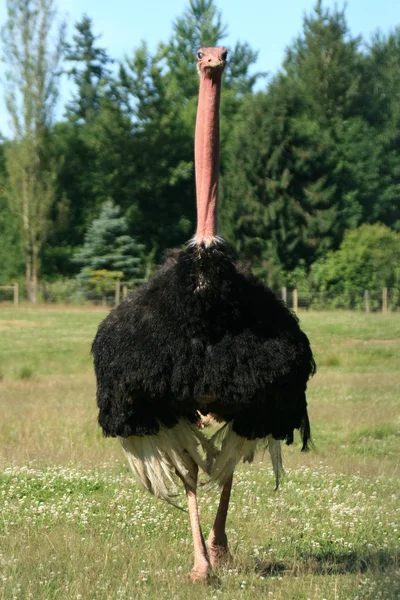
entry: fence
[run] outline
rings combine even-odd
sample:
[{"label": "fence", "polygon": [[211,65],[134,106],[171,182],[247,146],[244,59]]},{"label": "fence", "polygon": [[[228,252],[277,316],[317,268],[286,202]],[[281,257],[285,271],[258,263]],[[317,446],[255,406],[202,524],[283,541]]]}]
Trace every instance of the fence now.
[{"label": "fence", "polygon": [[[393,288],[385,288],[378,290],[350,290],[342,293],[311,291],[298,288],[283,288],[274,291],[288,306],[296,312],[303,310],[350,310],[385,313],[395,311],[400,311],[400,290]],[[117,281],[115,287],[108,292],[101,294],[92,289],[85,288],[82,284],[75,279],[61,279],[52,283],[43,281],[39,286],[38,293],[38,303],[81,305],[88,304],[113,306],[117,305],[139,286],[146,282],[143,278],[131,282]],[[0,286],[0,301],[13,302],[14,306],[18,306],[20,300],[27,300],[25,288],[16,284],[8,286]]]},{"label": "fence", "polygon": [[[390,311],[400,311],[400,290],[396,289],[383,288],[379,290],[365,290],[362,292],[355,290],[350,291],[339,294],[331,292],[319,292],[307,291],[295,288],[291,289],[284,287],[279,290],[274,290],[277,296],[281,297],[285,304],[297,313],[300,310],[352,310],[370,312],[379,312],[386,313]],[[126,298],[133,290],[128,288],[125,283],[122,287],[122,299]],[[120,300],[120,294],[116,295],[116,305]],[[138,283],[142,283],[146,280],[137,280]]]},{"label": "fence", "polygon": [[136,287],[144,283],[146,283],[147,279],[137,279],[133,282],[134,288],[128,289],[128,283],[120,282],[120,280],[116,280],[115,293],[115,303],[116,307],[120,302],[121,296],[121,290],[122,292],[122,299],[126,299],[129,292],[133,292]]},{"label": "fence", "polygon": [[[53,282],[40,282],[37,291],[38,304],[53,304],[80,305],[88,304],[109,306],[118,305],[122,299],[126,298],[128,294],[128,290],[132,291],[147,280],[141,279],[128,282],[121,282],[117,280],[115,286],[106,292],[99,292],[95,289],[83,284],[76,279],[60,278]],[[17,284],[6,286],[0,286],[0,303],[13,301],[14,306],[18,306],[20,301],[28,302],[28,297],[25,284]]]},{"label": "fence", "polygon": [[19,285],[20,284],[16,283],[14,285],[6,286],[0,286],[0,292],[11,291],[12,293],[14,307],[19,305]]},{"label": "fence", "polygon": [[390,311],[400,311],[400,290],[395,288],[383,288],[379,290],[350,290],[340,293],[326,291],[324,292],[295,289],[282,288],[280,291],[280,296],[285,303],[296,312],[299,310],[350,310],[363,311],[367,313],[372,312],[381,312],[385,314]]}]

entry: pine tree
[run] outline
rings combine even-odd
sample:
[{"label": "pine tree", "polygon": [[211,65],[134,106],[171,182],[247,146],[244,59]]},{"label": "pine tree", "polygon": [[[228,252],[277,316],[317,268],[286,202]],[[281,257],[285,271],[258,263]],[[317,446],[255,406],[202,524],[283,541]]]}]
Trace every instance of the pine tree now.
[{"label": "pine tree", "polygon": [[[191,100],[197,97],[198,87],[198,77],[196,71],[196,51],[199,47],[216,46],[223,45],[228,32],[228,26],[223,22],[221,13],[218,9],[215,0],[190,0],[189,5],[182,16],[176,19],[173,25],[173,33],[168,44],[162,47],[166,57],[171,76],[179,90],[181,97],[187,100]],[[228,49],[228,62],[225,70],[223,92],[225,96],[229,90],[234,90],[236,94],[242,95],[251,91],[255,83],[262,74],[258,72],[250,76],[250,67],[257,61],[257,52],[251,49],[248,43],[237,41],[234,47]],[[226,103],[225,98],[221,105],[223,110]]]},{"label": "pine tree", "polygon": [[81,20],[75,24],[76,33],[73,37],[73,45],[69,45],[66,57],[67,61],[75,63],[75,66],[69,70],[69,74],[72,78],[77,87],[77,93],[72,104],[69,105],[68,112],[71,118],[88,122],[94,119],[99,109],[99,99],[106,80],[110,72],[106,65],[114,61],[108,56],[106,49],[96,46],[96,42],[100,36],[94,36],[92,29],[92,20],[85,14]]},{"label": "pine tree", "polygon": [[[257,269],[282,267],[292,270],[301,259],[308,266],[327,251],[338,247],[346,229],[356,227],[365,220],[372,222],[384,214],[381,189],[387,156],[377,132],[367,118],[365,92],[362,80],[364,59],[359,49],[360,39],[349,36],[344,11],[325,9],[319,0],[312,14],[304,19],[303,33],[287,51],[283,71],[271,81],[266,93],[254,97],[244,106],[234,124],[228,151],[228,165],[223,177],[223,216],[230,214],[230,219],[222,222],[223,230],[233,242],[243,258],[255,258]],[[396,189],[391,187],[391,197],[396,198]],[[393,168],[392,179],[397,176]]]},{"label": "pine tree", "polygon": [[67,120],[56,125],[52,133],[51,150],[54,155],[62,156],[63,160],[57,178],[57,201],[51,213],[51,227],[48,242],[43,248],[41,255],[46,277],[54,277],[58,272],[74,275],[74,265],[71,259],[75,247],[83,243],[84,232],[99,212],[102,205],[107,199],[117,197],[121,206],[126,198],[126,181],[132,178],[134,163],[131,150],[131,124],[128,117],[124,115],[117,102],[113,102],[113,79],[107,65],[112,62],[106,50],[98,45],[98,36],[94,36],[92,20],[85,15],[76,25],[73,43],[69,45],[66,58],[73,65],[68,72],[76,86],[72,100],[67,106]]},{"label": "pine tree", "polygon": [[400,158],[399,154],[400,140],[400,26],[396,28],[386,36],[378,32],[374,37],[365,60],[364,93],[368,101],[369,112],[368,117],[370,122],[374,127],[374,138],[375,146],[381,147],[381,158],[379,162],[378,186],[374,199],[364,217],[370,222],[381,221],[400,232]]},{"label": "pine tree", "polygon": [[332,124],[335,119],[346,119],[354,115],[361,98],[360,84],[361,76],[360,64],[361,56],[359,49],[361,37],[354,38],[350,36],[345,14],[345,9],[340,10],[336,7],[332,10],[323,7],[323,0],[318,0],[311,14],[304,17],[302,34],[295,41],[292,47],[287,50],[283,66],[289,79],[295,84],[310,117],[326,125]]},{"label": "pine tree", "polygon": [[121,272],[121,276],[126,280],[130,280],[142,277],[144,272],[143,245],[137,243],[135,239],[127,235],[127,226],[125,218],[121,214],[120,208],[111,201],[107,201],[103,206],[99,217],[92,222],[85,235],[84,245],[74,256],[74,262],[82,265],[80,277],[86,279],[88,272],[101,271]]},{"label": "pine tree", "polygon": [[[196,49],[201,45],[221,45],[227,31],[214,0],[191,0],[183,15],[176,20],[173,26],[173,34],[167,44],[160,44],[154,56],[145,43],[138,47],[132,57],[126,59],[121,67],[119,91],[125,112],[131,116],[134,141],[132,148],[132,160],[137,170],[137,177],[132,179],[130,205],[119,203],[127,213],[130,230],[150,251],[155,248],[159,259],[166,247],[181,245],[193,235],[195,223],[195,197],[193,151],[193,141],[199,82],[196,70]],[[251,90],[258,75],[250,75],[249,71],[257,56],[246,44],[238,43],[230,54],[226,72],[224,76],[221,131],[222,147],[232,130],[232,122],[244,95]]]},{"label": "pine tree", "polygon": [[285,82],[278,79],[269,89],[269,94],[260,93],[243,105],[229,150],[229,160],[222,182],[222,232],[234,244],[243,260],[251,260],[258,272],[271,278],[272,271],[282,268],[292,270],[301,258],[308,266],[322,253],[333,245],[333,231],[336,217],[335,198],[335,187],[331,180],[332,165],[329,158],[331,141],[315,121],[309,120],[306,115],[297,114],[299,102],[296,95]]}]

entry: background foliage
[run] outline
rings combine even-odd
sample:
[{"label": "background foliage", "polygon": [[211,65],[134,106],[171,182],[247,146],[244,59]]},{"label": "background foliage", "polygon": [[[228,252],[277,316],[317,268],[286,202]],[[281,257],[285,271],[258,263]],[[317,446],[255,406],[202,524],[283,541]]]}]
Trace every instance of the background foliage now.
[{"label": "background foliage", "polygon": [[[240,260],[245,261],[272,286],[291,285],[300,279],[311,289],[344,291],[350,287],[398,286],[399,276],[395,258],[400,252],[400,26],[366,40],[350,35],[344,8],[326,9],[319,0],[310,14],[305,16],[302,31],[288,48],[280,71],[270,79],[253,70],[258,56],[248,43],[240,40],[229,51],[229,62],[224,80],[221,110],[221,144],[220,230]],[[48,282],[74,277],[83,269],[120,271],[127,280],[149,273],[167,248],[184,244],[195,232],[193,138],[198,86],[194,51],[199,45],[222,45],[228,28],[214,0],[190,0],[182,16],[173,24],[170,40],[160,42],[153,54],[144,41],[118,64],[102,45],[90,16],[84,15],[62,47],[64,69],[74,84],[61,121],[46,121],[43,174],[48,173],[52,193],[31,203],[38,208],[35,217],[39,278]],[[11,159],[25,138],[16,136],[0,145],[0,285],[25,278],[27,251],[21,211],[12,196],[13,176]],[[108,249],[104,239],[96,250],[99,266],[90,263],[86,242],[97,226],[107,202],[119,207],[126,242]],[[23,6],[40,7],[39,0],[27,0]],[[133,258],[131,267],[125,260],[128,254]]]}]

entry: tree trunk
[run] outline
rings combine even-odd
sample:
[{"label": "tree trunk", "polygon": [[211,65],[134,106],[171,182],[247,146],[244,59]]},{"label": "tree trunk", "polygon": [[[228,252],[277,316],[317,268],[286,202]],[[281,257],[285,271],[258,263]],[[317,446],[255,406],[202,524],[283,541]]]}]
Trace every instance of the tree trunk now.
[{"label": "tree trunk", "polygon": [[28,299],[31,302],[37,304],[37,253],[35,250],[31,250],[26,253],[26,284]]},{"label": "tree trunk", "polygon": [[32,257],[32,261],[31,284],[31,299],[30,297],[31,302],[35,303],[36,305],[37,301],[37,290],[38,284],[37,286],[38,263],[38,254],[37,249],[35,246],[33,249]]},{"label": "tree trunk", "polygon": [[26,252],[25,265],[25,270],[26,288],[29,301],[31,301],[31,269],[31,258],[30,254],[27,250]]}]

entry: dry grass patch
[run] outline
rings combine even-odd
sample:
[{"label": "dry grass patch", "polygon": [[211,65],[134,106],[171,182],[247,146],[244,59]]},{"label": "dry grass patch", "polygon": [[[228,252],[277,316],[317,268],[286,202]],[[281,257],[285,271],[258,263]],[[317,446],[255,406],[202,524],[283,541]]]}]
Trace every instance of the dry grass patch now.
[{"label": "dry grass patch", "polygon": [[0,462],[3,466],[22,465],[34,461],[37,465],[62,464],[76,463],[93,466],[105,461],[118,452],[118,444],[104,439],[97,424],[97,412],[95,404],[95,387],[93,374],[50,378],[43,378],[37,381],[14,381],[0,383],[0,405],[3,417],[0,423],[1,454]]},{"label": "dry grass patch", "polygon": [[34,327],[38,324],[32,321],[17,319],[13,320],[8,320],[0,319],[0,331],[24,327]]}]

